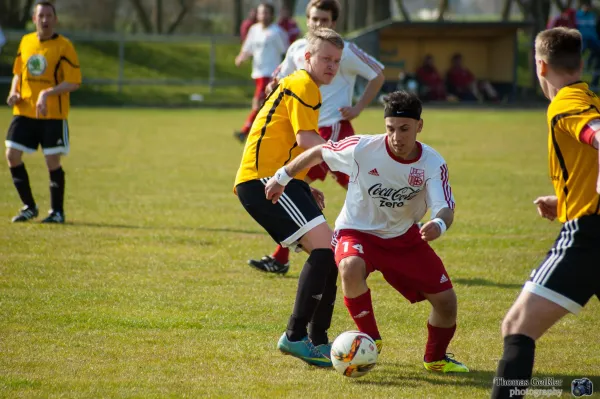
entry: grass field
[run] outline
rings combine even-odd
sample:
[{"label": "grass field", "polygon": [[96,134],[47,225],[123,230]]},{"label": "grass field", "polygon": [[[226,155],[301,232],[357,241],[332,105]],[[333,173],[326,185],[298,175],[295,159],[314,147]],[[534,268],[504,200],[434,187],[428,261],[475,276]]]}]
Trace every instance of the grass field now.
[{"label": "grass field", "polygon": [[[36,223],[13,225],[9,221],[20,205],[6,167],[0,168],[0,397],[52,397],[75,398],[124,397],[153,398],[163,397],[418,398],[487,398],[502,344],[499,328],[503,317],[532,269],[537,266],[556,236],[560,225],[540,219],[531,203],[536,196],[552,192],[546,165],[546,130],[544,111],[425,110],[423,139],[446,156],[457,204],[455,225],[434,247],[446,263],[459,298],[459,326],[450,350],[473,371],[460,377],[427,373],[421,364],[426,338],[427,304],[408,305],[377,273],[369,279],[376,315],[385,343],[377,368],[361,379],[349,380],[332,371],[312,368],[274,350],[291,310],[303,255],[293,255],[291,272],[285,277],[267,276],[249,269],[245,260],[271,251],[274,243],[244,211],[231,191],[242,148],[230,135],[246,116],[246,110],[127,110],[74,108],[70,121],[72,154],[65,159],[68,225],[48,226]],[[563,379],[564,397],[570,397],[571,380],[588,376],[600,390],[599,302],[594,298],[578,317],[568,316],[538,343],[535,376]],[[45,213],[48,207],[48,178],[40,153],[25,159],[40,210]],[[344,192],[330,181],[318,185],[327,195],[326,215],[332,224],[343,202]],[[366,111],[354,124],[360,133],[380,133],[384,124],[380,109]],[[330,336],[355,328],[339,295]],[[6,126],[11,118],[7,109],[0,112],[0,126]]]}]

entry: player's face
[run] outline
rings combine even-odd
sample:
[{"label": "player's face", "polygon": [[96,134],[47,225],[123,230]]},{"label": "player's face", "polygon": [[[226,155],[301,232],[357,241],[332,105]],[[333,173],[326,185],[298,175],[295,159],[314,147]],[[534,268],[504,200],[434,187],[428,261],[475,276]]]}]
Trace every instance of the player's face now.
[{"label": "player's face", "polygon": [[258,22],[259,22],[266,26],[271,24],[273,17],[269,8],[263,5],[258,6],[257,14],[257,18]]},{"label": "player's face", "polygon": [[418,121],[412,118],[390,117],[385,117],[388,144],[393,154],[401,158],[406,159],[411,158],[411,153],[415,150],[417,134],[422,131],[423,121],[422,119]]},{"label": "player's face", "polygon": [[306,67],[315,81],[319,85],[326,85],[331,83],[338,71],[342,55],[342,49],[340,49],[328,41],[321,41],[317,51],[313,54],[308,52],[305,54],[306,60]]},{"label": "player's face", "polygon": [[310,30],[314,30],[320,28],[327,28],[334,29],[335,26],[335,22],[333,22],[331,12],[329,11],[321,10],[313,6],[309,11],[307,18],[307,25]]},{"label": "player's face", "polygon": [[54,29],[57,19],[52,7],[43,5],[38,5],[35,10],[33,17],[33,21],[36,26],[37,32],[46,35],[54,33]]}]

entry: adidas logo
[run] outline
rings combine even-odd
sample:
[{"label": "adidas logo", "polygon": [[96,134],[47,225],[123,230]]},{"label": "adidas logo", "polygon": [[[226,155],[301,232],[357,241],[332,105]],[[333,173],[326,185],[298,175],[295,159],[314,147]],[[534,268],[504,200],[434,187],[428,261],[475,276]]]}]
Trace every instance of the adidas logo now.
[{"label": "adidas logo", "polygon": [[322,294],[317,294],[319,295],[313,295],[312,298],[313,298],[320,301],[322,298]]},{"label": "adidas logo", "polygon": [[440,283],[444,283],[448,281],[448,278],[444,275],[446,274],[442,274],[440,281]]},{"label": "adidas logo", "polygon": [[376,168],[368,172],[369,175],[379,176],[379,174]]},{"label": "adidas logo", "polygon": [[62,145],[63,143],[62,139],[58,139],[57,144],[58,145]]},{"label": "adidas logo", "polygon": [[361,311],[358,315],[352,317],[355,319],[358,318],[361,318],[366,316],[371,313],[370,312],[365,310]]}]

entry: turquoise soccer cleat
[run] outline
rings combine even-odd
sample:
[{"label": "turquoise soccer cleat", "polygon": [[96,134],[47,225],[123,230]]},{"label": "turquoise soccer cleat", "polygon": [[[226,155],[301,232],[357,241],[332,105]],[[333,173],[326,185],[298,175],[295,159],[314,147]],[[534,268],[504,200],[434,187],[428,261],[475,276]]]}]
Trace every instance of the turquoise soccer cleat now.
[{"label": "turquoise soccer cleat", "polygon": [[313,345],[307,336],[299,341],[293,342],[288,339],[286,333],[284,333],[279,340],[277,347],[282,353],[296,357],[311,365],[319,367],[332,367],[332,363],[330,359],[324,356],[322,352]]}]

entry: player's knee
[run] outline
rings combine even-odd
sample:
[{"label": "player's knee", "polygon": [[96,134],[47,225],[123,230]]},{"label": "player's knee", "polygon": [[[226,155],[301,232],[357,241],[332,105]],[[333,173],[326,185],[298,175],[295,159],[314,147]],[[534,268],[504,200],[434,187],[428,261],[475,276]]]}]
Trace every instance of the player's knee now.
[{"label": "player's knee", "polygon": [[16,150],[12,148],[7,148],[5,154],[7,162],[9,166],[10,167],[14,167],[20,165],[22,162],[22,152],[18,150]]},{"label": "player's knee", "polygon": [[455,292],[451,289],[441,294],[432,304],[432,305],[438,313],[444,316],[449,319],[456,319],[457,315],[457,298]]},{"label": "player's knee", "polygon": [[60,155],[46,155],[45,158],[48,170],[52,171],[57,169],[61,166],[60,163]]},{"label": "player's knee", "polygon": [[339,272],[341,276],[342,281],[346,284],[355,284],[364,281],[366,276],[366,267],[363,260],[361,258],[353,256],[354,257],[349,257],[342,260],[339,265]]}]

